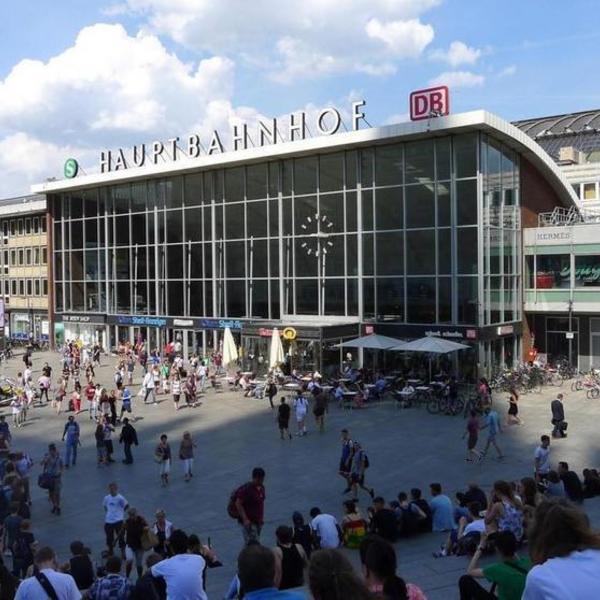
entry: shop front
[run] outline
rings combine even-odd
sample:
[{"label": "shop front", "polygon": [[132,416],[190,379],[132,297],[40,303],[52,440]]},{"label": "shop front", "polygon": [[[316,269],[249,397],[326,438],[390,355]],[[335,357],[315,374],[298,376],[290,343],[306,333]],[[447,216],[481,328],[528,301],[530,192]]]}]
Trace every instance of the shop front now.
[{"label": "shop front", "polygon": [[48,341],[49,337],[49,324],[47,312],[43,312],[30,309],[25,309],[21,311],[13,308],[8,314],[9,334],[11,339],[17,341],[25,341],[33,337],[33,340],[39,342]]},{"label": "shop front", "polygon": [[101,347],[106,348],[107,335],[106,332],[106,319],[105,315],[91,314],[68,314],[63,315],[56,315],[56,320],[54,326],[54,333],[55,343],[58,347],[67,341],[73,341],[80,340],[84,345],[89,346],[99,343]]}]

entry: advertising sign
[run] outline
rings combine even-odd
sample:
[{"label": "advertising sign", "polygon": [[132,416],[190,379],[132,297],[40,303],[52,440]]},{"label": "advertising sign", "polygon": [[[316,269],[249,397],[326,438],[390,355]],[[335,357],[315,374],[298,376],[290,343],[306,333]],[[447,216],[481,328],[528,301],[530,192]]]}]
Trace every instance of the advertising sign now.
[{"label": "advertising sign", "polygon": [[450,105],[449,98],[449,90],[447,86],[438,86],[436,87],[413,91],[410,95],[410,119],[413,121],[427,119],[434,117],[445,116],[449,114]]}]

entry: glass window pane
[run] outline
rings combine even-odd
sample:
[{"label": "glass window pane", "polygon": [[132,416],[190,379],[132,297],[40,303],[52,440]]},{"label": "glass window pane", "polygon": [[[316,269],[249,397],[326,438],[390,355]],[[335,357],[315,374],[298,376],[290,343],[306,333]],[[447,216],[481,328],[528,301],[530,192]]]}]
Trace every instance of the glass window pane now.
[{"label": "glass window pane", "polygon": [[319,191],[322,192],[343,190],[344,184],[344,152],[339,153],[320,155],[319,160]]},{"label": "glass window pane", "polygon": [[477,180],[467,180],[465,181],[457,181],[456,186],[456,203],[457,225],[473,225],[477,224]]},{"label": "glass window pane", "polygon": [[268,162],[269,182],[269,197],[277,197],[279,192],[280,162]]},{"label": "glass window pane", "polygon": [[[406,253],[408,258],[407,263],[407,274],[419,275],[424,274],[435,274],[435,230],[417,231],[407,231],[406,235],[407,243]],[[387,260],[390,260],[391,255],[388,255]]]},{"label": "glass window pane", "polygon": [[428,139],[419,141],[406,143],[404,147],[405,153],[405,181],[407,184],[414,183],[422,183],[426,181],[432,181],[434,178],[434,144],[433,139]]},{"label": "glass window pane", "polygon": [[251,264],[252,266],[252,273],[248,272],[248,277],[257,278],[268,277],[268,268],[267,245],[267,240],[249,240],[248,242],[250,254],[252,258]]},{"label": "glass window pane", "polygon": [[358,284],[356,279],[346,279],[347,297],[347,314],[350,316],[354,316],[358,315]]},{"label": "glass window pane", "polygon": [[329,315],[345,315],[345,279],[327,279],[325,285],[325,299],[324,314]]},{"label": "glass window pane", "polygon": [[403,248],[403,232],[392,232],[390,233],[376,233],[376,240],[377,266],[377,275],[404,275]]},{"label": "glass window pane", "polygon": [[226,273],[227,277],[245,277],[245,245],[243,241],[238,242],[226,242]]},{"label": "glass window pane", "polygon": [[452,321],[451,283],[451,279],[446,277],[441,277],[437,279],[438,289],[438,323],[449,323]]},{"label": "glass window pane", "polygon": [[267,216],[267,200],[262,201],[256,201],[247,203],[246,207],[247,215],[247,237],[267,237],[268,233],[267,228],[269,222]]},{"label": "glass window pane", "polygon": [[413,228],[431,227],[435,226],[435,201],[433,187],[432,185],[414,185],[405,187],[406,217],[406,228]]},{"label": "glass window pane", "polygon": [[316,193],[317,188],[317,156],[311,156],[309,157],[294,159],[294,192],[296,195]]},{"label": "glass window pane", "polygon": [[318,214],[317,196],[308,196],[308,197],[294,198],[294,211],[295,231],[296,235],[300,235],[315,234],[317,231],[316,218]]},{"label": "glass window pane", "polygon": [[377,319],[381,321],[404,321],[404,284],[402,278],[379,278],[376,280],[377,290]]},{"label": "glass window pane", "polygon": [[373,193],[370,189],[366,191],[362,191],[362,223],[363,231],[373,230]]},{"label": "glass window pane", "polygon": [[167,285],[168,301],[168,314],[176,316],[181,316],[184,312],[184,284],[180,281],[169,281]]},{"label": "glass window pane", "polygon": [[356,192],[346,192],[345,196],[346,212],[346,231],[348,232],[357,231],[357,203]]},{"label": "glass window pane", "polygon": [[[321,264],[321,258],[316,253],[317,249],[317,244],[315,238],[311,237],[299,237],[295,239],[296,272],[296,276],[301,277],[317,277],[318,269]],[[287,267],[284,263],[284,269]]]},{"label": "glass window pane", "polygon": [[375,297],[374,299],[375,290],[374,279],[367,278],[363,278],[363,304],[364,318],[375,318]]},{"label": "glass window pane", "polygon": [[321,220],[320,230],[329,233],[338,233],[344,231],[344,198],[342,193],[337,194],[327,194],[319,196],[319,213]]},{"label": "glass window pane", "polygon": [[411,323],[434,323],[436,319],[436,282],[434,278],[407,278],[407,321]]},{"label": "glass window pane", "polygon": [[185,211],[185,241],[202,241],[202,208],[190,208]]},{"label": "glass window pane", "polygon": [[600,287],[600,256],[596,255],[587,255],[585,256],[575,256],[575,287]]},{"label": "glass window pane", "polygon": [[375,217],[376,229],[380,230],[399,229],[403,228],[403,208],[402,187],[396,187],[396,188],[376,189],[375,194]]},{"label": "glass window pane", "polygon": [[471,228],[459,228],[456,230],[457,240],[457,250],[458,260],[457,271],[461,274],[473,274],[478,272],[478,255],[477,232],[477,228],[473,227]]},{"label": "glass window pane", "polygon": [[376,164],[375,183],[377,186],[400,185],[403,183],[402,174],[402,144],[395,144],[397,145],[379,146],[376,149]]},{"label": "glass window pane", "polygon": [[454,153],[455,174],[457,178],[472,177],[477,174],[477,145],[478,141],[477,134],[464,134],[453,137]]},{"label": "glass window pane", "polygon": [[357,186],[357,163],[358,155],[357,151],[347,151],[346,154],[346,189],[355,189]]},{"label": "glass window pane", "polygon": [[[363,234],[363,275],[368,276],[374,275],[374,238],[373,234]],[[378,236],[383,235],[390,235],[394,236],[397,234],[378,234]]]},{"label": "glass window pane", "polygon": [[246,171],[246,195],[248,199],[261,199],[267,197],[267,166],[266,162],[261,164],[247,166]]},{"label": "glass window pane", "polygon": [[170,243],[177,243],[183,241],[183,212],[182,208],[177,210],[172,210],[166,211],[167,233],[167,241]]},{"label": "glass window pane", "polygon": [[477,281],[477,277],[459,277],[457,281],[458,309],[458,323],[465,324],[477,324],[477,306],[478,302]]},{"label": "glass window pane", "polygon": [[451,153],[450,138],[448,137],[436,139],[435,143],[436,155],[436,177],[438,181],[450,179],[451,167]]},{"label": "glass window pane", "polygon": [[83,221],[80,220],[76,221],[71,221],[71,247],[75,249],[83,248]]},{"label": "glass window pane", "polygon": [[234,204],[229,204],[225,206],[225,237],[230,240],[235,239],[245,239],[245,230],[244,207],[244,203],[238,203]]},{"label": "glass window pane", "polygon": [[94,248],[98,246],[98,236],[97,232],[98,224],[98,219],[87,219],[85,222],[85,242],[87,248],[91,247]]},{"label": "glass window pane", "polygon": [[374,154],[372,149],[364,149],[360,151],[361,184],[363,188],[368,188],[373,187],[373,164]]},{"label": "glass window pane", "polygon": [[438,274],[451,274],[451,258],[452,254],[451,247],[451,229],[437,229],[438,255]]},{"label": "glass window pane", "polygon": [[310,279],[304,280],[300,279],[295,281],[296,293],[296,314],[303,315],[311,315],[318,314],[318,284],[316,279]]},{"label": "glass window pane", "polygon": [[203,190],[202,173],[195,173],[197,174],[186,175],[184,178],[184,202],[186,206],[193,206],[202,204],[202,192]]},{"label": "glass window pane", "polygon": [[191,278],[203,278],[203,244],[197,244],[191,243],[187,251],[190,264],[190,268],[189,273]]},{"label": "glass window pane", "polygon": [[234,202],[244,200],[244,167],[234,167],[236,168],[225,169],[225,202]]},{"label": "glass window pane", "polygon": [[446,183],[436,185],[437,193],[437,209],[438,227],[451,226],[451,212],[450,189],[450,185]]},{"label": "glass window pane", "polygon": [[321,269],[325,268],[326,276],[344,276],[345,262],[346,253],[343,235],[333,235],[323,240],[320,245],[321,252],[324,253],[321,265]]},{"label": "glass window pane", "polygon": [[268,318],[269,301],[268,286],[268,280],[254,280],[252,283],[252,287],[248,290],[251,298],[252,304],[251,316],[263,318]]}]

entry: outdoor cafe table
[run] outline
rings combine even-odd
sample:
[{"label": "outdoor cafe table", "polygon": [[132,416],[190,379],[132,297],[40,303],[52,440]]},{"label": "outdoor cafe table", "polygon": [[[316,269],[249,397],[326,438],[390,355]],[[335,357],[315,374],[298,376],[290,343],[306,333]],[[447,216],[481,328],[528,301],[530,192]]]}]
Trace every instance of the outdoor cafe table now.
[{"label": "outdoor cafe table", "polygon": [[291,383],[285,383],[283,386],[284,389],[291,390],[296,390],[300,389],[300,385],[301,384],[289,382]]},{"label": "outdoor cafe table", "polygon": [[417,391],[421,391],[422,392],[431,390],[431,386],[421,385],[422,386],[418,386],[414,389]]},{"label": "outdoor cafe table", "polygon": [[408,383],[414,386],[417,385],[422,384],[422,380],[418,379],[407,379],[407,383]]}]

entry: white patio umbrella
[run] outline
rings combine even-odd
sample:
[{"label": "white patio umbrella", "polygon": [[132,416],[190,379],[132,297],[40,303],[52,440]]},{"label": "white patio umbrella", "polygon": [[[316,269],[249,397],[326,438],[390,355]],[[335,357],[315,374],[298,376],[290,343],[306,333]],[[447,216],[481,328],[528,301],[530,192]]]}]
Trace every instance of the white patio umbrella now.
[{"label": "white patio umbrella", "polygon": [[238,359],[238,353],[236,345],[233,336],[229,327],[224,328],[223,347],[223,365],[226,367]]},{"label": "white patio umbrella", "polygon": [[429,354],[429,379],[432,379],[432,368],[431,354],[446,354],[469,348],[469,346],[441,338],[435,337],[424,337],[410,342],[405,342],[395,347],[391,348],[391,350],[403,351]]},{"label": "white patio umbrella", "polygon": [[343,347],[364,348],[371,349],[386,350],[404,343],[401,340],[377,334],[370,334],[354,339],[345,341],[333,347]]},{"label": "white patio umbrella", "polygon": [[269,363],[269,367],[273,368],[280,364],[284,363],[284,352],[283,347],[279,333],[278,329],[274,328],[272,332],[272,337],[270,346]]}]

